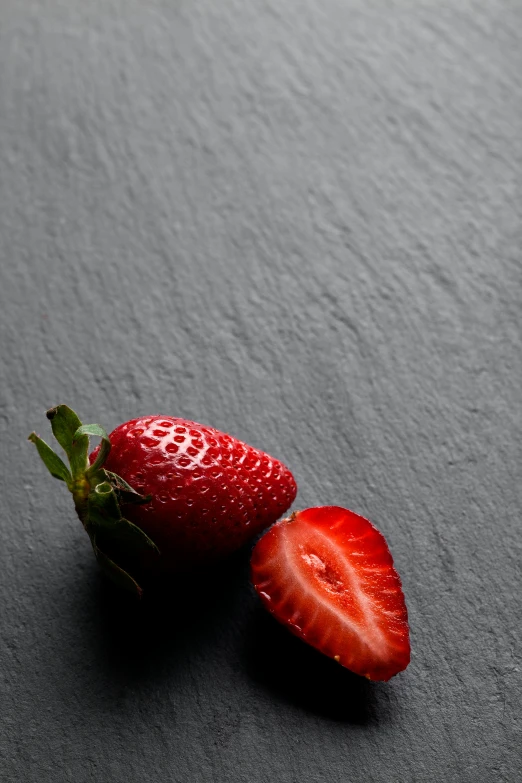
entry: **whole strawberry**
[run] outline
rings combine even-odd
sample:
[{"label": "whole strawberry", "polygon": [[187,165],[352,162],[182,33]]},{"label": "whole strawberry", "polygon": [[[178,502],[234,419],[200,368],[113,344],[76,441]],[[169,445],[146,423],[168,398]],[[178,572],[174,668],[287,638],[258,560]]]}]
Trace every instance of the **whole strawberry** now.
[{"label": "whole strawberry", "polygon": [[[163,570],[185,569],[230,554],[280,517],[291,506],[296,494],[296,484],[288,468],[263,452],[215,429],[183,419],[166,416],[146,416],[121,424],[108,436],[99,425],[82,425],[75,412],[61,404],[47,412],[55,436],[69,458],[71,469],[34,433],[30,436],[51,474],[66,482],[73,495],[77,513],[90,537],[98,561],[114,580],[124,587],[140,594],[141,589],[133,575],[152,564]],[[100,445],[88,458],[89,434],[102,437]]]},{"label": "whole strawberry", "polygon": [[[125,423],[117,427],[109,436],[112,448],[104,464],[106,469],[119,475],[138,492],[151,496],[150,503],[124,506],[127,518],[147,533],[156,543],[169,566],[184,567],[231,553],[278,519],[291,504],[296,496],[296,484],[288,468],[263,452],[213,428],[183,419],[166,416],[146,416]],[[91,460],[97,456],[98,448],[91,456]]]}]

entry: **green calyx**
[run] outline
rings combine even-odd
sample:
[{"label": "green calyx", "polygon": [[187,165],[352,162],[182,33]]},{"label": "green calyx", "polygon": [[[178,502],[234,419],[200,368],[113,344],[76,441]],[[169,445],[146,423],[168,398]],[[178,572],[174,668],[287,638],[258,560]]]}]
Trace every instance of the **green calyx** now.
[{"label": "green calyx", "polygon": [[[159,555],[159,550],[151,539],[138,527],[122,516],[119,503],[143,504],[150,501],[151,497],[140,495],[119,476],[103,468],[111,449],[111,443],[105,430],[98,424],[83,425],[75,412],[65,405],[59,405],[47,411],[53,434],[67,456],[69,467],[34,431],[29,437],[52,476],[64,482],[72,494],[77,514],[90,538],[95,555],[101,567],[113,581],[121,587],[141,596],[142,590],[137,582],[120,563],[139,563],[140,557],[147,551]],[[101,437],[100,449],[93,464],[89,465],[89,436]]]}]

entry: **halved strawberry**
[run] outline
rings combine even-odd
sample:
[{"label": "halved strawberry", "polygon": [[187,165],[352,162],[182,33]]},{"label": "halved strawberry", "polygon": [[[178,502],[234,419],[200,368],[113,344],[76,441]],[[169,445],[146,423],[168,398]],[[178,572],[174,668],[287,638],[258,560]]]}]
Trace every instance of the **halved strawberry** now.
[{"label": "halved strawberry", "polygon": [[254,586],[266,608],[294,634],[349,669],[372,680],[387,680],[407,667],[410,659],[410,648],[407,612],[402,587],[384,536],[366,519],[344,508],[333,506],[325,506],[297,512],[274,525],[260,540],[254,548],[251,564],[251,576]]}]

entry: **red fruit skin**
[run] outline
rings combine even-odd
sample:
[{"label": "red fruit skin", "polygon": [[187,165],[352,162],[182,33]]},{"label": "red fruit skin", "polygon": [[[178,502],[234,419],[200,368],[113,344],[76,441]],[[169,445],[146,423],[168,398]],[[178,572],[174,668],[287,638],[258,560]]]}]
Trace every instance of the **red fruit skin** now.
[{"label": "red fruit skin", "polygon": [[400,578],[396,570],[384,536],[366,519],[342,507],[326,506],[297,512],[274,525],[256,544],[251,558],[251,580],[262,602],[271,614],[295,635],[352,671],[373,680],[387,680],[407,667],[410,657],[408,617]]},{"label": "red fruit skin", "polygon": [[[284,464],[261,451],[213,428],[180,418],[156,415],[137,418],[120,425],[110,434],[111,450],[104,467],[120,476],[139,493],[152,496],[152,501],[143,505],[121,504],[122,515],[141,528],[159,547],[161,555],[156,566],[166,570],[183,570],[230,554],[279,518],[294,501],[297,489],[295,481],[290,471]],[[91,464],[97,455],[97,449],[90,456]]]}]

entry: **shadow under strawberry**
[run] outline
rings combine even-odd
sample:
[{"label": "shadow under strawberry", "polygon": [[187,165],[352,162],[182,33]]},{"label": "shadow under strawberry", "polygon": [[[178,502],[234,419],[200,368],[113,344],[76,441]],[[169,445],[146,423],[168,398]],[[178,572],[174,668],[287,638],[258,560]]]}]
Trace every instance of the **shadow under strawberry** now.
[{"label": "shadow under strawberry", "polygon": [[354,674],[331,659],[326,657],[291,634],[259,606],[251,615],[246,629],[245,665],[251,678],[276,697],[327,718],[348,723],[360,725],[385,722],[391,718],[390,685],[370,682],[364,678]]},{"label": "shadow under strawberry", "polygon": [[246,547],[217,565],[183,574],[144,581],[144,595],[141,600],[119,590],[108,580],[101,576],[95,587],[97,593],[96,602],[98,612],[96,637],[101,665],[115,675],[142,682],[172,678],[178,667],[184,668],[189,660],[198,654],[213,655],[220,649],[220,639],[227,625],[233,624],[240,604],[248,587],[247,577],[250,548]]},{"label": "shadow under strawberry", "polygon": [[186,671],[197,658],[210,677],[227,676],[232,658],[239,671],[277,700],[281,700],[323,717],[355,725],[383,723],[393,717],[390,684],[372,683],[352,673],[299,640],[274,620],[259,604],[248,578],[250,547],[246,547],[214,567],[146,583],[141,601],[119,589],[93,567],[86,574],[86,588],[91,596],[83,595],[82,606],[75,609],[75,617],[83,626],[82,638],[92,645],[89,657],[98,673],[114,695],[129,684],[145,689],[168,686],[170,693],[186,686]]}]

